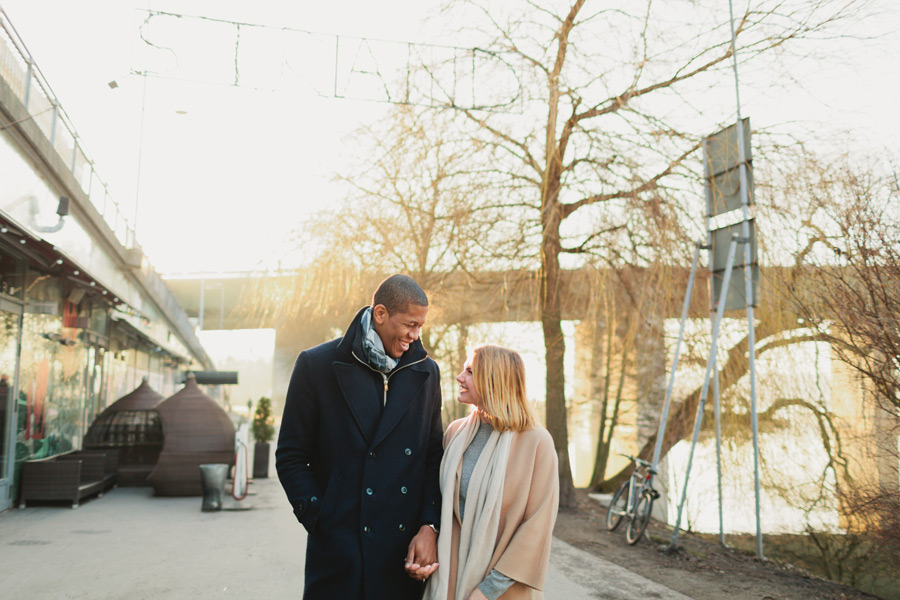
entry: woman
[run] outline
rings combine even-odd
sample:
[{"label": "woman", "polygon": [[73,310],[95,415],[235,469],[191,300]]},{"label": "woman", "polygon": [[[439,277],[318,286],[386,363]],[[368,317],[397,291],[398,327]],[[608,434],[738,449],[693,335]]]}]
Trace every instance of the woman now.
[{"label": "woman", "polygon": [[542,590],[548,565],[552,532],[558,509],[557,457],[550,434],[538,425],[534,411],[526,397],[524,364],[518,353],[502,347],[487,345],[476,349],[457,379],[460,386],[459,401],[476,409],[468,417],[452,422],[445,435],[445,451],[441,467],[442,512],[438,542],[438,569],[429,579],[426,594],[427,600],[510,600],[543,598]]}]

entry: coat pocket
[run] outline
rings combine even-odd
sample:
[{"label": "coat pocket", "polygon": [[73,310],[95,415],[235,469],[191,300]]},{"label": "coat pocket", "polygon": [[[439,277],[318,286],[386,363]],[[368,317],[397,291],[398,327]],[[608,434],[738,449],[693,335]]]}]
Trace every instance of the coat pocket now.
[{"label": "coat pocket", "polygon": [[316,520],[313,531],[320,529],[323,524],[327,525],[331,517],[335,511],[335,506],[340,499],[341,489],[343,486],[343,480],[340,474],[336,471],[332,471],[324,494],[320,501],[319,511]]}]

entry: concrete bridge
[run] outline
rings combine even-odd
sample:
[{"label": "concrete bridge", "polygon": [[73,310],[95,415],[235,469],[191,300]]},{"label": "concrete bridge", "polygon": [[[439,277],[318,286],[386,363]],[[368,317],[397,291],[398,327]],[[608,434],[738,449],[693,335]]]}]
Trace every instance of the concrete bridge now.
[{"label": "concrete bridge", "polygon": [[[291,318],[274,310],[261,310],[256,304],[285,301],[285,295],[298,286],[298,271],[260,272],[247,271],[243,272],[173,274],[162,277],[187,314],[203,330],[220,330],[273,328],[279,331],[289,329],[304,318],[300,315]],[[432,308],[438,308],[441,322],[461,322],[536,321],[540,319],[537,297],[540,281],[536,272],[485,273],[470,280],[459,274],[440,279],[441,287],[426,287],[432,300]],[[599,282],[586,271],[568,271],[564,277],[566,291],[562,309],[564,320],[581,320],[586,314]],[[679,301],[674,308],[666,305],[665,317],[679,317],[688,274],[688,269],[671,269],[666,280],[666,287],[672,286]],[[691,307],[691,317],[708,317],[706,300],[709,272],[700,269],[697,276]],[[355,290],[350,290],[342,303],[358,307],[368,303],[370,294],[382,277],[377,274]],[[627,296],[630,290],[618,289],[617,296]],[[630,273],[641,273],[642,269],[630,269]],[[353,305],[354,297],[359,301]]]},{"label": "concrete bridge", "polygon": [[[368,303],[372,292],[384,275],[359,276],[351,281],[315,272],[284,271],[265,273],[254,272],[174,275],[166,277],[166,283],[189,317],[206,329],[275,329],[276,345],[273,361],[273,402],[276,413],[280,412],[293,364],[299,351],[330,339],[343,330],[358,308]],[[540,322],[538,299],[540,280],[535,272],[516,271],[511,272],[419,278],[431,298],[430,325],[450,324],[463,327],[480,323],[520,321]],[[618,272],[572,271],[565,273],[562,318],[581,322],[584,336],[605,328],[599,295],[605,289],[613,291],[620,318],[620,335],[624,335],[645,281],[643,269],[629,269]],[[680,316],[688,269],[672,269],[654,282],[650,295],[660,296],[658,287],[666,288],[673,301],[646,308],[655,320]],[[658,376],[642,378],[638,394],[647,399],[665,394],[656,383],[665,372],[665,343],[660,336],[643,336],[643,361]],[[701,271],[695,284],[691,317],[708,317],[707,281],[709,272]]]}]

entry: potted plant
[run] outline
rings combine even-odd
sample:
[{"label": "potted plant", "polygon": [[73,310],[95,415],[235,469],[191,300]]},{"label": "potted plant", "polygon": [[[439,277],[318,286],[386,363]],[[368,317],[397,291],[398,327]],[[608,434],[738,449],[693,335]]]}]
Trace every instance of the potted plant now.
[{"label": "potted plant", "polygon": [[270,398],[262,397],[257,404],[253,420],[253,436],[255,440],[253,474],[253,478],[267,478],[269,467],[270,443],[274,435],[274,419],[272,414]]}]

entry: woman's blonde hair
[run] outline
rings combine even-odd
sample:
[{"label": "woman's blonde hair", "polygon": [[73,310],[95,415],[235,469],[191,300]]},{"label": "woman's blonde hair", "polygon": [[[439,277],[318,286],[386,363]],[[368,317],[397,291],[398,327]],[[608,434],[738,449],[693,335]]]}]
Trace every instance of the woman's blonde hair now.
[{"label": "woman's blonde hair", "polygon": [[526,383],[524,363],[520,355],[515,351],[495,345],[484,345],[475,349],[470,362],[476,388],[482,400],[485,412],[489,418],[494,429],[500,431],[523,431],[531,429],[538,425],[536,414],[526,395]]}]

